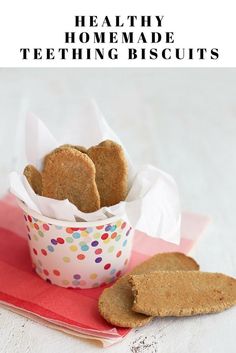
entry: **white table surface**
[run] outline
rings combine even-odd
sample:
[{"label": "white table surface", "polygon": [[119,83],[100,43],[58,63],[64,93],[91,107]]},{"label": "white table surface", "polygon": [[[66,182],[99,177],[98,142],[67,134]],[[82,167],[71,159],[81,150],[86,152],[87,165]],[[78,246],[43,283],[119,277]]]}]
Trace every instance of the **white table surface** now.
[{"label": "white table surface", "polygon": [[[110,124],[118,133],[136,163],[153,163],[174,176],[179,186],[183,208],[189,210],[206,214],[212,217],[212,223],[196,247],[195,255],[203,270],[220,271],[236,277],[236,219],[235,215],[236,185],[236,69],[131,69],[80,69],[76,70],[53,69],[0,69],[0,190],[2,194],[7,186],[7,173],[13,169],[21,169],[24,164],[23,155],[23,120],[27,110],[33,111],[41,117],[55,133],[57,137],[62,136],[66,127],[77,115],[80,99],[94,97]],[[110,348],[104,349],[107,353],[111,352],[140,353],[167,352],[196,353],[200,352],[229,353],[236,351],[236,307],[220,314],[189,318],[156,320],[148,326],[135,330],[120,343]],[[89,352],[103,351],[99,346],[90,341],[74,338],[40,325],[0,307],[0,353],[33,352]]]}]

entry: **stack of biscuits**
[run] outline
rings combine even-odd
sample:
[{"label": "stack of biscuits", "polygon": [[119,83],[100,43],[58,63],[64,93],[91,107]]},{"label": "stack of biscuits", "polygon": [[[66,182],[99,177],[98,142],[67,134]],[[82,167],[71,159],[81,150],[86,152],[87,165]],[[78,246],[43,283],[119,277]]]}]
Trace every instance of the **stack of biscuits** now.
[{"label": "stack of biscuits", "polygon": [[101,315],[106,321],[116,326],[132,328],[142,326],[150,322],[154,317],[183,316],[189,316],[201,314],[216,313],[224,310],[236,305],[236,279],[220,273],[211,273],[199,271],[199,266],[195,260],[181,253],[162,253],[154,256],[133,269],[130,274],[125,275],[117,280],[111,287],[104,289],[99,299],[98,308]]},{"label": "stack of biscuits", "polygon": [[42,172],[38,171],[33,165],[27,165],[24,170],[24,174],[36,194],[47,197],[59,200],[67,199],[77,207],[80,211],[88,213],[96,211],[104,206],[112,206],[126,199],[128,188],[128,169],[124,151],[120,145],[113,141],[109,140],[105,140],[99,144],[88,149],[80,146],[66,144],[57,148],[47,155],[44,159]]}]

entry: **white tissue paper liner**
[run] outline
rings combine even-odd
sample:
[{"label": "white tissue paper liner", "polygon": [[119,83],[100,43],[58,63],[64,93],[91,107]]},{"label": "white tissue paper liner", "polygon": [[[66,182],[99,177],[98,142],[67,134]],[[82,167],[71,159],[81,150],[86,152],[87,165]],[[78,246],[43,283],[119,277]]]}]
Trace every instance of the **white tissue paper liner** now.
[{"label": "white tissue paper liner", "polygon": [[[92,213],[85,213],[80,211],[68,200],[57,200],[36,195],[24,175],[14,172],[10,173],[10,191],[20,199],[31,209],[45,216],[66,221],[89,221],[87,222],[102,220],[117,215],[121,215],[132,227],[145,233],[153,237],[161,238],[164,240],[175,243],[179,243],[180,237],[180,230],[181,216],[179,198],[177,186],[174,180],[171,176],[151,165],[144,165],[139,168],[134,167],[127,152],[119,139],[108,125],[101,113],[94,102],[85,106],[83,113],[75,121],[75,125],[71,126],[71,134],[65,142],[89,147],[108,139],[118,142],[124,148],[128,162],[129,176],[129,191],[126,200],[116,205],[109,207],[104,207],[97,211]],[[44,156],[60,145],[46,127],[41,120],[32,114],[29,114],[26,122],[26,155],[29,164],[33,164],[41,171]]]}]

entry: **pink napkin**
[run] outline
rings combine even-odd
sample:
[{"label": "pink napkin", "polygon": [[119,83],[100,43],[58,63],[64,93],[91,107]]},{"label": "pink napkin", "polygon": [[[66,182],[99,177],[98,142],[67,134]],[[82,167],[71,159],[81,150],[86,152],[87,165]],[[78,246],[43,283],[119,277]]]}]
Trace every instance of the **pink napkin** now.
[{"label": "pink napkin", "polygon": [[[55,286],[48,283],[43,280],[36,274],[32,268],[26,237],[26,231],[21,211],[16,205],[14,199],[10,196],[6,196],[0,203],[0,302],[4,305],[17,312],[49,326],[77,336],[81,336],[100,340],[105,345],[109,345],[121,339],[131,330],[110,326],[99,314],[97,307],[98,297],[104,288],[84,289],[67,289]],[[181,232],[181,242],[178,246],[159,239],[151,238],[144,234],[139,232],[135,233],[134,247],[130,264],[130,269],[150,256],[159,252],[179,251],[185,253],[190,251],[205,228],[209,221],[208,217],[189,213],[183,213]]]}]

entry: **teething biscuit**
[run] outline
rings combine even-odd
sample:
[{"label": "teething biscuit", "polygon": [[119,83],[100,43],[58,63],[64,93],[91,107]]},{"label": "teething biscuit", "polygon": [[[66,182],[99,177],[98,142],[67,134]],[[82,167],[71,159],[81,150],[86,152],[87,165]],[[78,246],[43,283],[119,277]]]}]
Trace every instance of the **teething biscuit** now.
[{"label": "teething biscuit", "polygon": [[[134,300],[130,284],[128,283],[129,275],[126,275],[117,280],[117,281],[114,285],[104,290],[99,299],[98,305],[100,314],[105,320],[114,325],[124,327],[135,327],[142,326],[152,320],[152,316],[148,316],[132,311],[133,301]],[[166,270],[173,271],[178,270],[195,271],[199,269],[199,265],[191,258],[181,253],[163,253],[156,255],[142,263],[133,269],[130,274],[134,275],[153,272],[151,271]]]},{"label": "teething biscuit", "polygon": [[106,140],[96,146],[89,148],[87,151],[88,156],[91,158],[95,165],[96,171],[96,181],[101,201],[101,207],[106,206],[110,206],[118,203],[126,198],[127,193],[128,173],[128,169],[126,159],[122,147],[118,144],[110,140]]},{"label": "teething biscuit", "polygon": [[25,168],[23,173],[27,179],[32,188],[36,194],[41,195],[42,193],[42,177],[40,172],[32,165],[27,165]]},{"label": "teething biscuit", "polygon": [[136,312],[154,316],[187,316],[219,312],[229,308],[236,304],[236,279],[219,273],[213,273],[190,271],[192,272],[180,271],[160,271],[147,274],[135,275],[130,276],[129,283],[131,284],[134,297],[134,301],[132,309]]},{"label": "teething biscuit", "polygon": [[100,207],[100,199],[95,180],[95,168],[93,163],[87,155],[74,148],[58,148],[45,157],[44,168],[42,174],[42,195],[51,198],[60,200],[67,199],[76,206],[83,212],[92,212],[98,210]]}]

